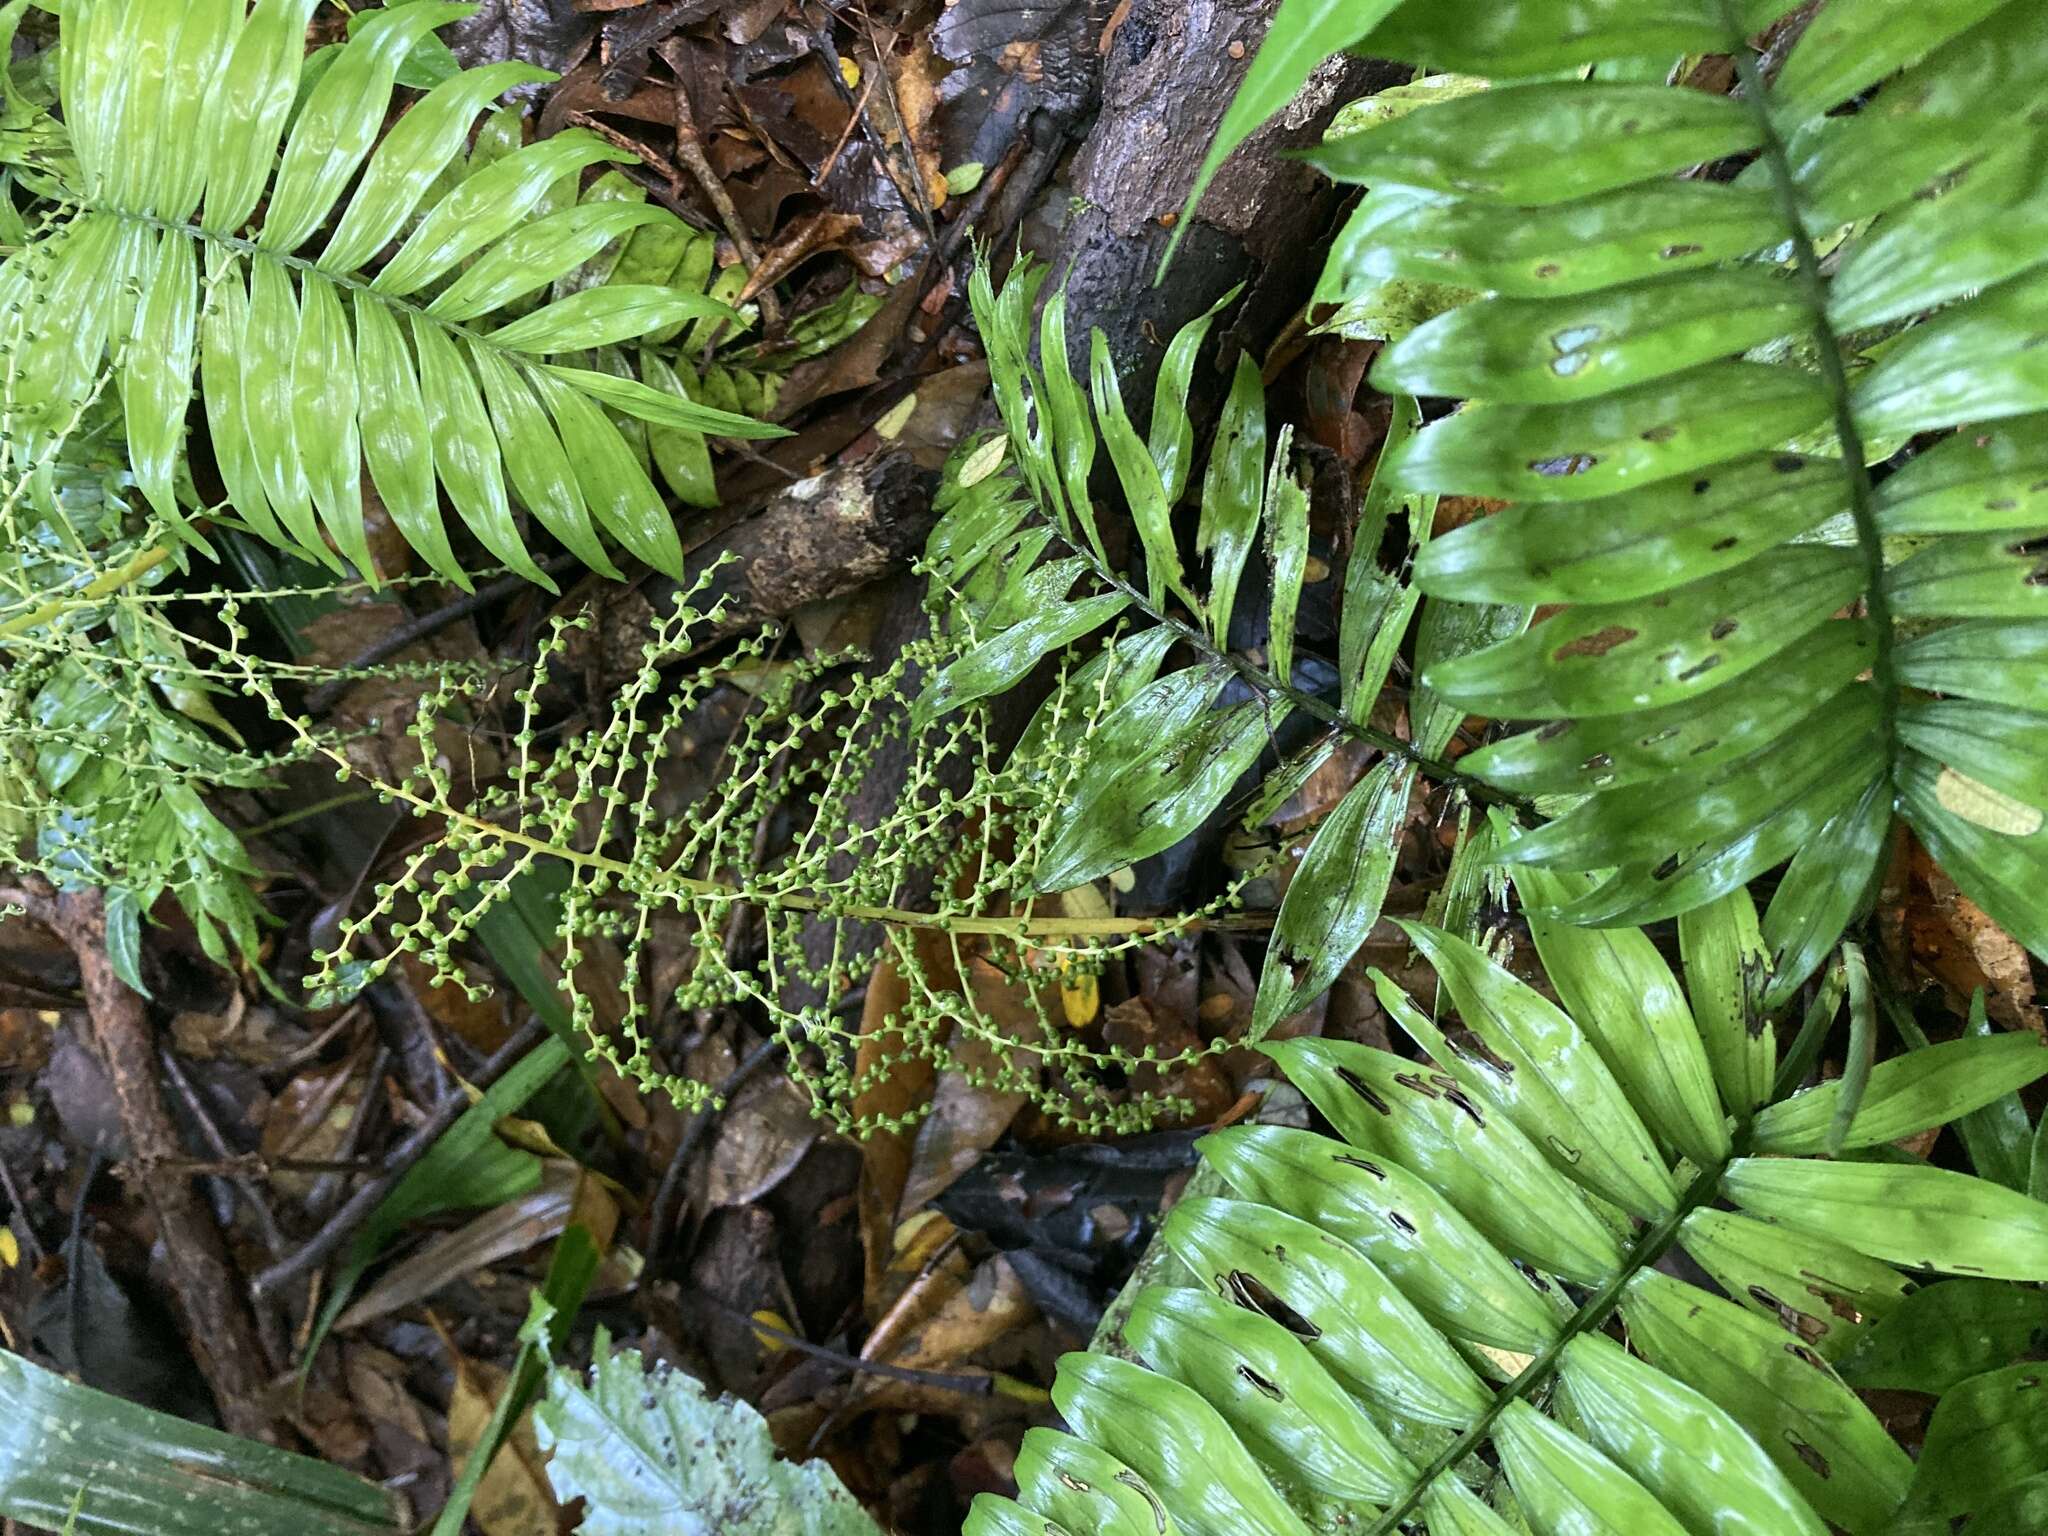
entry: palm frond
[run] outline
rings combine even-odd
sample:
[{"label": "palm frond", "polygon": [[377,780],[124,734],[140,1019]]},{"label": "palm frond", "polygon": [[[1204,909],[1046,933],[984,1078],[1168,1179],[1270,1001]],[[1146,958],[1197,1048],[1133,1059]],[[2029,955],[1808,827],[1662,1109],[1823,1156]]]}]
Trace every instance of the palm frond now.
[{"label": "palm frond", "polygon": [[0,269],[0,305],[11,362],[2,415],[31,448],[77,410],[110,356],[116,369],[137,485],[160,517],[190,531],[177,488],[195,374],[226,499],[256,533],[304,556],[369,572],[364,475],[406,539],[436,571],[464,585],[439,500],[499,562],[545,584],[514,514],[517,502],[594,568],[611,570],[602,539],[679,576],[682,550],[670,516],[619,422],[684,433],[763,438],[780,429],[693,401],[676,375],[612,374],[581,355],[704,321],[739,326],[739,315],[669,269],[644,281],[565,287],[536,308],[507,312],[643,229],[681,225],[644,201],[576,201],[573,178],[588,166],[628,157],[581,130],[513,149],[466,175],[449,175],[481,110],[510,87],[549,77],[518,62],[462,72],[440,83],[384,133],[399,67],[419,41],[466,10],[430,1],[369,13],[301,94],[304,28],[316,0],[199,0],[171,7],[144,0],[82,0],[64,11],[62,105],[79,172],[63,219]]},{"label": "palm frond", "polygon": [[[1085,391],[1069,360],[1065,294],[1049,295],[1032,327],[1046,272],[1025,260],[997,292],[983,263],[970,291],[1007,434],[964,458],[926,551],[935,587],[963,636],[964,652],[929,681],[917,708],[929,720],[1014,687],[1045,659],[1115,627],[1113,637],[1042,707],[1019,755],[1036,755],[1057,738],[1077,765],[1034,850],[1033,887],[1042,894],[1066,892],[1170,847],[1203,825],[1242,785],[1272,743],[1306,731],[1310,741],[1256,779],[1247,814],[1255,822],[1278,808],[1347,740],[1384,754],[1315,831],[1280,909],[1253,1025],[1254,1038],[1328,989],[1378,917],[1418,774],[1486,792],[1441,758],[1463,714],[1426,689],[1416,698],[1412,741],[1373,726],[1372,712],[1411,632],[1424,655],[1452,656],[1525,623],[1526,610],[1427,609],[1380,555],[1397,499],[1376,491],[1353,530],[1342,585],[1336,666],[1297,652],[1296,628],[1310,569],[1309,495],[1287,428],[1269,438],[1264,385],[1255,361],[1240,356],[1200,489],[1191,548],[1207,569],[1187,569],[1179,508],[1194,487],[1194,433],[1186,404],[1197,353],[1224,300],[1178,332],[1165,351],[1145,435],[1134,426],[1102,333],[1091,334]],[[1110,558],[1089,489],[1099,452],[1109,460],[1139,542],[1143,572],[1130,577]],[[1427,539],[1434,497],[1408,507],[1410,543]],[[1416,423],[1412,399],[1396,411],[1391,443]],[[1319,562],[1318,582],[1334,579],[1330,562]],[[1265,571],[1251,569],[1263,542]]]},{"label": "palm frond", "polygon": [[[1762,1002],[1775,1009],[1811,975],[1870,897],[1897,820],[1910,827],[1966,893],[2035,953],[2048,956],[2047,696],[2040,681],[2048,648],[2048,377],[2039,343],[2048,304],[2048,210],[2037,72],[2048,63],[2048,14],[2025,1],[1831,5],[1791,52],[1775,90],[1758,79],[1746,34],[1789,7],[1700,3],[1654,6],[1451,3],[1403,8],[1362,42],[1367,51],[1490,75],[1493,87],[1330,142],[1310,157],[1335,177],[1373,188],[1332,262],[1350,282],[1446,281],[1486,293],[1386,348],[1372,377],[1388,393],[1471,398],[1390,455],[1380,474],[1405,490],[1500,497],[1514,506],[1434,541],[1417,560],[1422,591],[1467,602],[1569,605],[1519,637],[1431,669],[1428,681],[1459,706],[1540,727],[1483,749],[1463,766],[1560,814],[1509,855],[1521,864],[1605,875],[1558,909],[1573,922],[1627,925],[1685,913],[1786,865],[1761,924],[1772,970]],[[1743,77],[1735,98],[1641,81],[1640,58],[1703,48],[1735,56]],[[1565,65],[1592,65],[1591,79],[1533,79]],[[1712,162],[1748,157],[1730,182]]]},{"label": "palm frond", "polygon": [[[1150,1367],[1099,1353],[1066,1356],[1053,1395],[1073,1434],[1032,1430],[1018,1459],[1019,1501],[978,1499],[966,1536],[1066,1530],[1121,1536],[1297,1536],[1332,1524],[1377,1536],[1416,1521],[1438,1536],[1505,1536],[1512,1531],[1880,1533],[1916,1493],[1914,1464],[1833,1368],[1931,1271],[2027,1282],[2048,1273],[2048,1207],[2000,1185],[1908,1160],[1831,1161],[1817,1155],[1827,1127],[1844,1119],[1849,1154],[1954,1121],[2048,1072],[2048,1054],[2032,1036],[1969,1037],[1881,1062],[1844,1116],[1845,1083],[1832,1081],[1761,1108],[1719,1089],[1710,1043],[1717,997],[1740,985],[1747,896],[1737,891],[1695,914],[1703,932],[1680,983],[1641,930],[1539,926],[1538,945],[1568,1014],[1456,934],[1417,922],[1402,927],[1430,961],[1464,1028],[1454,1036],[1376,972],[1380,1002],[1427,1058],[1423,1063],[1356,1043],[1303,1038],[1265,1046],[1343,1139],[1277,1126],[1231,1127],[1200,1145],[1233,1194],[1183,1200],[1162,1232],[1182,1266],[1178,1285],[1141,1294],[1121,1337]],[[1525,899],[1574,895],[1591,880],[1522,866]],[[1664,1262],[1682,1252],[1709,1274],[1725,1296],[1672,1277]],[[1630,1349],[1607,1335],[1618,1316]]]}]

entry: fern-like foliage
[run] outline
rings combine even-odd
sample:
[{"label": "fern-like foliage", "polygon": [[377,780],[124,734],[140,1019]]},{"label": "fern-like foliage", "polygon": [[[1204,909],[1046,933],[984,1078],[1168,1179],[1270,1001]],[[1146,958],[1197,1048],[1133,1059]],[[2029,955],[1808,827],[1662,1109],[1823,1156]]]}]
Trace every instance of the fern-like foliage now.
[{"label": "fern-like foliage", "polygon": [[398,529],[436,572],[465,583],[439,508],[443,493],[476,541],[507,566],[545,583],[514,516],[514,500],[593,569],[612,571],[603,537],[655,567],[680,573],[681,545],[652,480],[611,416],[670,431],[760,438],[779,430],[690,400],[673,373],[649,381],[591,366],[579,354],[707,319],[737,324],[732,309],[673,281],[598,283],[508,319],[507,306],[568,276],[633,231],[675,220],[641,201],[575,201],[534,215],[579,170],[627,156],[580,130],[516,149],[470,176],[448,176],[480,111],[509,87],[549,77],[518,62],[459,73],[434,87],[385,133],[398,69],[417,42],[472,8],[427,1],[368,13],[303,90],[305,27],[317,0],[73,1],[62,14],[60,111],[75,179],[62,183],[28,246],[0,267],[0,347],[8,356],[0,424],[34,458],[80,408],[112,363],[137,487],[160,518],[190,532],[180,485],[188,410],[197,374],[212,451],[231,506],[254,532],[305,557],[369,572],[363,470]]},{"label": "fern-like foliage", "polygon": [[276,765],[275,758],[247,750],[218,708],[223,676],[190,656],[188,641],[164,610],[175,559],[130,506],[134,486],[123,465],[117,415],[98,400],[36,465],[18,463],[13,443],[0,446],[0,695],[0,863],[37,870],[60,886],[91,885],[107,891],[108,956],[121,979],[147,994],[140,966],[141,920],[167,891],[182,905],[208,955],[227,965],[232,946],[249,957],[259,949],[261,913],[248,883],[256,868],[236,834],[202,798],[214,788],[256,786]]},{"label": "fern-like foliage", "polygon": [[[1686,913],[1786,864],[1762,923],[1772,966],[1764,1006],[1788,1000],[1865,905],[1902,819],[1968,895],[2035,953],[2048,956],[2048,562],[2048,350],[2048,233],[2039,76],[2048,63],[2048,11],[2028,0],[1833,0],[1765,88],[1745,34],[1791,8],[1785,4],[1445,3],[1404,6],[1358,44],[1368,52],[1490,76],[1492,88],[1329,143],[1310,157],[1334,177],[1372,188],[1330,260],[1336,288],[1430,280],[1486,293],[1388,347],[1371,376],[1386,391],[1471,400],[1391,453],[1380,475],[1407,491],[1480,494],[1516,505],[1432,543],[1416,564],[1422,591],[1468,602],[1567,605],[1524,635],[1428,671],[1443,696],[1495,718],[1543,723],[1468,758],[1469,770],[1562,813],[1510,853],[1521,864],[1607,875],[1560,910],[1573,921],[1623,925]],[[1733,97],[1643,81],[1642,60],[1689,50],[1733,55],[1741,77]]]},{"label": "fern-like foliage", "polygon": [[[1213,1133],[1200,1148],[1234,1193],[1182,1201],[1163,1226],[1185,1279],[1141,1295],[1122,1335],[1150,1367],[1098,1353],[1065,1356],[1052,1395],[1074,1434],[1032,1430],[1016,1463],[1021,1503],[982,1495],[966,1536],[1294,1536],[1334,1528],[1381,1536],[1405,1526],[1444,1536],[1581,1533],[1879,1536],[1901,1511],[1930,1514],[1911,1459],[1831,1366],[1930,1271],[2033,1282],[2048,1274],[2048,1205],[1996,1184],[1891,1153],[1888,1144],[1969,1113],[2048,1071],[2036,1037],[1964,1038],[1877,1064],[1860,1093],[1839,1079],[1771,1102],[1773,1035],[1751,1033],[1741,1000],[1757,955],[1755,912],[1739,889],[1699,909],[1682,986],[1641,930],[1538,922],[1536,942],[1567,1013],[1450,931],[1407,922],[1464,1025],[1453,1033],[1376,972],[1380,1000],[1427,1061],[1349,1043],[1301,1038],[1265,1047],[1343,1138],[1262,1125]],[[1555,906],[1584,894],[1592,878],[1517,865],[1523,900]],[[1713,1279],[1721,1295],[1674,1277],[1667,1262],[1683,1252]]]},{"label": "fern-like foliage", "polygon": [[[1148,436],[1135,431],[1101,332],[1090,336],[1089,390],[1083,394],[1069,363],[1065,294],[1053,294],[1030,325],[1046,272],[1025,260],[997,293],[983,265],[970,292],[1007,435],[962,476],[964,495],[933,532],[926,555],[968,647],[927,685],[918,708],[932,718],[1013,687],[1045,658],[1117,624],[1117,633],[1066,684],[1100,698],[1100,729],[1063,728],[1081,767],[1070,792],[1052,805],[1028,874],[1036,893],[1065,892],[1172,846],[1201,826],[1245,780],[1276,733],[1297,717],[1314,728],[1313,742],[1266,774],[1244,801],[1247,822],[1263,821],[1347,738],[1385,754],[1318,826],[1280,908],[1252,1024],[1254,1038],[1323,993],[1378,919],[1418,771],[1469,789],[1474,782],[1440,759],[1464,715],[1426,688],[1412,702],[1413,740],[1374,727],[1371,716],[1410,632],[1421,656],[1452,657],[1523,627],[1527,609],[1430,607],[1416,622],[1417,596],[1380,558],[1395,512],[1406,511],[1410,547],[1428,539],[1434,496],[1406,506],[1376,488],[1351,533],[1342,589],[1334,687],[1321,688],[1297,647],[1298,620],[1310,566],[1309,493],[1286,427],[1269,437],[1262,377],[1251,357],[1240,357],[1201,485],[1192,548],[1207,566],[1201,577],[1185,568],[1179,513],[1197,459],[1186,401],[1195,360],[1216,310],[1183,328],[1169,345],[1155,390]],[[1142,553],[1142,575],[1129,577],[1110,556],[1088,487],[1099,449],[1109,457]],[[1238,594],[1254,550],[1264,542],[1266,611],[1241,615]],[[1249,649],[1233,649],[1232,624],[1264,622],[1265,637]],[[1412,400],[1392,426],[1395,442],[1413,427]],[[1035,726],[1024,750],[1042,745]]]}]

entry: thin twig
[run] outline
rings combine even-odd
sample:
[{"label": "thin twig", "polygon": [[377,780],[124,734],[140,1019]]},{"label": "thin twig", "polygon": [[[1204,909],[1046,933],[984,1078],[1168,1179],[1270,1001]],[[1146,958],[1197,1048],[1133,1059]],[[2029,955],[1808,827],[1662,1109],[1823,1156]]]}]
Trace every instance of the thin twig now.
[{"label": "thin twig", "polygon": [[0,1155],[0,1188],[4,1188],[15,1212],[19,1215],[26,1244],[31,1262],[40,1263],[44,1253],[31,1221],[28,1207],[14,1181],[12,1173],[4,1157]]},{"label": "thin twig", "polygon": [[[380,1043],[370,1063],[362,1095],[351,1115],[349,1124],[336,1155],[342,1158],[353,1158],[361,1145],[371,1119],[380,1101],[379,1085],[393,1058],[393,1053],[388,1045]],[[343,1188],[340,1175],[330,1172],[319,1176],[305,1199],[309,1215],[321,1216],[333,1207]]]},{"label": "thin twig", "polygon": [[814,1358],[834,1364],[849,1373],[875,1376],[975,1396],[991,1395],[995,1386],[993,1375],[931,1371],[868,1360],[811,1341],[785,1329],[767,1323],[704,1292],[694,1290],[693,1297],[708,1308]]},{"label": "thin twig", "polygon": [[[646,1268],[655,1272],[666,1248],[674,1218],[674,1207],[689,1158],[710,1128],[718,1110],[707,1106],[694,1115],[662,1177],[649,1216]],[[780,1037],[772,1037],[756,1045],[719,1086],[714,1096],[721,1105],[784,1047]]]},{"label": "thin twig", "polygon": [[[450,603],[398,626],[341,666],[337,675],[308,692],[303,703],[312,714],[326,711],[358,679],[352,675],[383,662],[455,623],[531,586],[527,577],[515,573],[503,576]],[[541,569],[552,577],[580,567],[580,558],[564,553],[541,563]]]},{"label": "thin twig", "polygon": [[[259,1296],[272,1293],[332,1256],[370,1216],[405,1174],[430,1150],[435,1142],[471,1107],[467,1096],[456,1092],[442,1101],[419,1127],[386,1158],[383,1172],[357,1189],[300,1250],[261,1271],[252,1282],[252,1290]],[[486,1090],[529,1053],[547,1031],[544,1022],[533,1017],[484,1063],[472,1081],[479,1090]]]},{"label": "thin twig", "polygon": [[270,1205],[246,1173],[246,1162],[226,1141],[196,1089],[169,1049],[159,1046],[158,1057],[167,1080],[176,1091],[217,1161],[211,1165],[192,1159],[171,1160],[164,1165],[185,1173],[200,1173],[225,1178],[255,1218],[273,1255],[283,1251],[287,1240]]},{"label": "thin twig", "polygon": [[[677,156],[718,216],[751,278],[761,265],[761,257],[729,193],[705,153],[690,104],[679,37],[669,37],[655,50],[677,76],[672,102]],[[782,319],[778,302],[770,289],[764,287],[757,296],[765,329],[779,333]]]},{"label": "thin twig", "polygon": [[836,168],[838,161],[850,139],[855,128],[863,121],[868,99],[875,81],[872,74],[863,84],[861,94],[855,102],[839,137],[811,181],[814,190],[823,193],[825,183]]}]

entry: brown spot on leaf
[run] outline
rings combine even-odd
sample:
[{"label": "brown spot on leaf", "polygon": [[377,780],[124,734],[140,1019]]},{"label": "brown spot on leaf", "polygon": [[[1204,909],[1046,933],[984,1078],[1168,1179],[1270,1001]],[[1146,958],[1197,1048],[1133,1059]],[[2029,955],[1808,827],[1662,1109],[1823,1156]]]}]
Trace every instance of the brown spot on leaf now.
[{"label": "brown spot on leaf", "polygon": [[1240,1269],[1218,1277],[1219,1290],[1225,1297],[1250,1310],[1261,1313],[1304,1340],[1311,1341],[1322,1337],[1322,1329],[1299,1313],[1255,1276]]},{"label": "brown spot on leaf", "polygon": [[1787,1442],[1805,1465],[1819,1478],[1826,1479],[1831,1478],[1831,1466],[1820,1452],[1793,1431],[1787,1430],[1785,1436]]},{"label": "brown spot on leaf", "polygon": [[1359,1168],[1376,1178],[1384,1181],[1387,1177],[1383,1168],[1367,1159],[1349,1154],[1336,1154],[1333,1159],[1337,1163]]},{"label": "brown spot on leaf", "polygon": [[1276,1402],[1284,1401],[1284,1394],[1278,1385],[1247,1365],[1240,1362],[1236,1369],[1236,1373],[1263,1395]]},{"label": "brown spot on leaf", "polygon": [[1553,651],[1553,660],[1585,656],[1603,656],[1616,646],[1638,637],[1639,630],[1619,625],[1610,625],[1596,632],[1578,637]]},{"label": "brown spot on leaf", "polygon": [[1391,1106],[1382,1098],[1361,1078],[1348,1068],[1340,1067],[1336,1069],[1338,1078],[1381,1114],[1391,1115]]}]

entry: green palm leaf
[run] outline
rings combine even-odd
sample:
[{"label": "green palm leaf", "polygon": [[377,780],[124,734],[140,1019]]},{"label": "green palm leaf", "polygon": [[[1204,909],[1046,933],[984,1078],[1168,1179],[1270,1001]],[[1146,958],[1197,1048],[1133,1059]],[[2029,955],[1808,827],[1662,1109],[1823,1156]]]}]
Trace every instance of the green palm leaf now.
[{"label": "green palm leaf", "polygon": [[[1381,975],[1380,1001],[1435,1066],[1350,1042],[1298,1038],[1264,1047],[1344,1139],[1276,1127],[1235,1127],[1204,1139],[1201,1155],[1242,1199],[1184,1199],[1163,1225],[1178,1276],[1138,1299],[1121,1336],[1150,1367],[1094,1354],[1065,1357],[1053,1397],[1079,1440],[1035,1430],[1018,1462],[1018,1500],[978,1500],[965,1536],[1044,1530],[1282,1536],[1335,1527],[1381,1536],[1417,1519],[1434,1535],[1593,1532],[1879,1536],[1908,1503],[1914,1464],[1832,1366],[1931,1271],[2035,1280],[2048,1271],[2048,1206],[1989,1181],[1909,1162],[1835,1162],[1813,1155],[1840,1108],[1840,1082],[1798,1092],[1752,1118],[1746,1093],[1725,1101],[1710,1072],[1708,1042],[1727,946],[1695,943],[1681,988],[1639,929],[1617,929],[1583,952],[1558,927],[1542,940],[1560,994],[1594,1011],[1582,1025],[1451,932],[1410,925],[1469,1032],[1452,1037]],[[1847,1127],[1852,1149],[1946,1125],[2048,1071],[2048,1054],[2032,1036],[1970,1037],[1882,1062]],[[1655,1033],[1617,1028],[1591,960],[1610,950],[1627,961],[1612,974],[1660,993]],[[1682,1250],[1722,1284],[1732,1300],[1672,1277],[1662,1262]],[[1607,1334],[1618,1315],[1629,1347]]]},{"label": "green palm leaf", "polygon": [[[1788,7],[1695,1],[1645,6],[1533,1],[1406,6],[1360,44],[1367,52],[1491,75],[1493,87],[1330,142],[1310,157],[1334,176],[1417,201],[1343,246],[1347,273],[1461,283],[1491,295],[1428,323],[1383,351],[1372,378],[1386,392],[1470,397],[1472,403],[1391,453],[1380,474],[1406,490],[1505,497],[1516,505],[1434,541],[1416,563],[1423,592],[1460,601],[1571,605],[1518,638],[1431,669],[1428,682],[1461,707],[1539,727],[1479,751],[1464,766],[1560,814],[1510,859],[1603,877],[1548,897],[1562,918],[1599,925],[1636,923],[1692,910],[1787,864],[1761,924],[1773,970],[1762,1001],[1775,1008],[1814,971],[1872,890],[1895,817],[1911,827],[1967,894],[2034,952],[2048,957],[2048,781],[2040,770],[2048,724],[2039,663],[2048,630],[2048,350],[2048,198],[2037,75],[2048,63],[2048,13],[2024,0],[1830,4],[1790,54],[1775,92],[1751,75],[1746,34]],[[1643,83],[1623,65],[1638,55],[1701,48],[1736,55],[1745,77],[1735,99]],[[1755,157],[1730,187],[1689,168],[1733,153]],[[1525,78],[1591,63],[1592,79]],[[1892,473],[1887,461],[1909,440],[1924,450]]]},{"label": "green palm leaf", "polygon": [[[318,76],[302,88],[305,25],[317,0],[197,0],[173,7],[143,0],[80,0],[64,10],[62,104],[79,165],[69,217],[0,270],[8,346],[18,355],[0,412],[29,445],[56,440],[113,367],[139,487],[155,512],[191,535],[177,489],[195,374],[227,502],[263,538],[337,568],[343,559],[370,575],[364,500],[372,490],[431,568],[464,586],[441,501],[495,559],[545,585],[517,515],[521,506],[590,566],[613,571],[602,540],[680,576],[681,543],[628,430],[765,438],[780,429],[691,399],[673,369],[650,385],[582,365],[590,354],[699,322],[742,323],[671,262],[651,281],[579,286],[570,280],[583,264],[649,226],[683,229],[666,211],[633,201],[560,202],[559,188],[588,165],[629,157],[580,130],[517,149],[467,175],[450,174],[480,111],[510,87],[551,77],[519,62],[459,73],[433,88],[385,133],[398,69],[417,42],[472,8],[428,2],[368,13]],[[513,318],[505,311],[553,287],[553,294]]]}]

